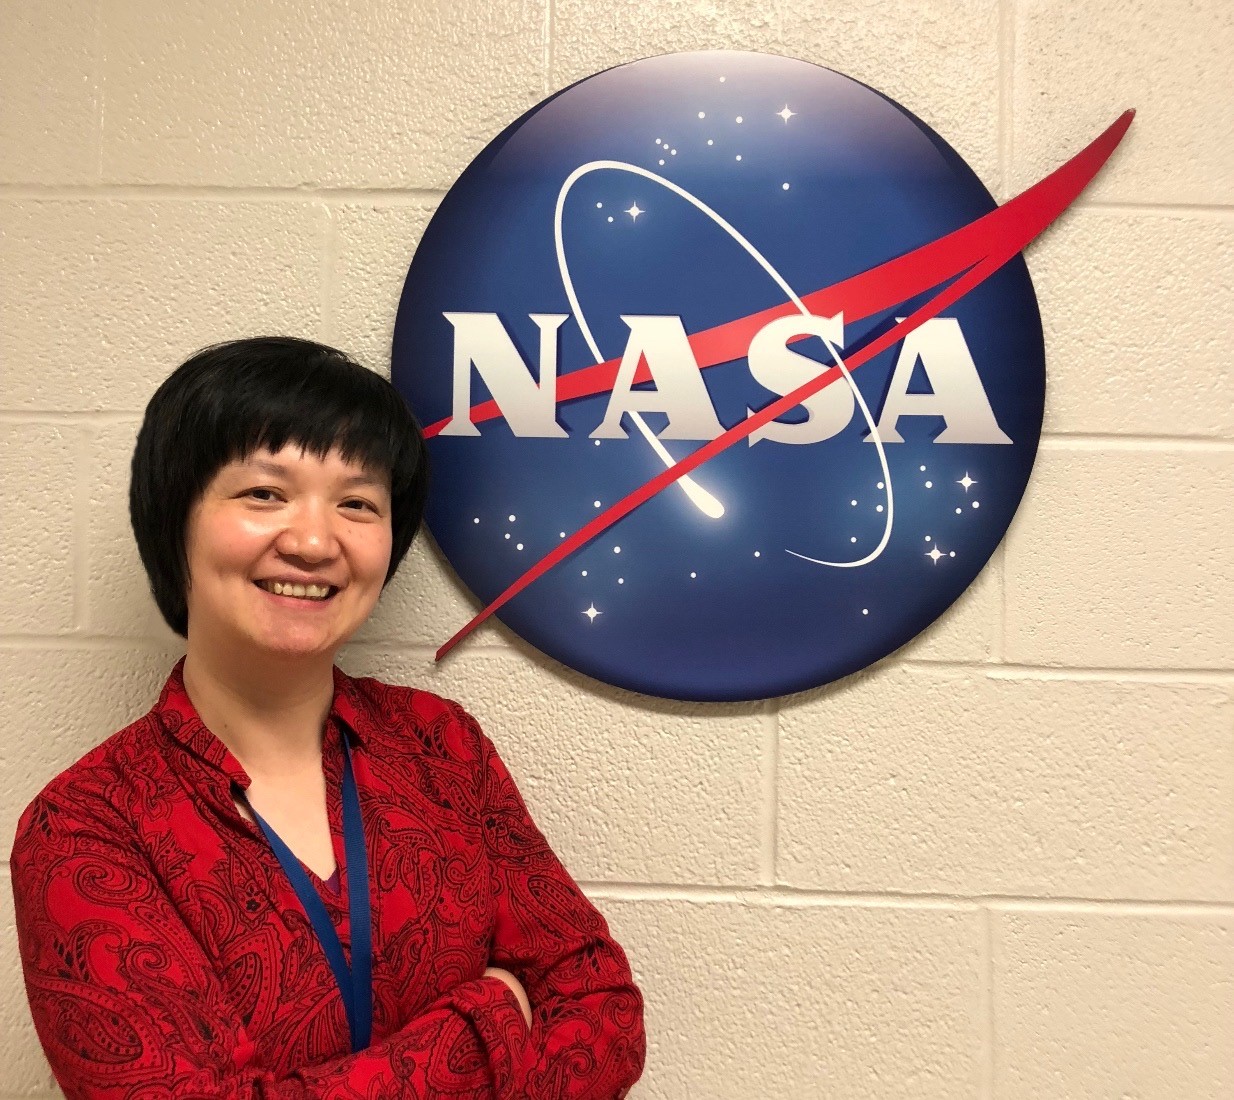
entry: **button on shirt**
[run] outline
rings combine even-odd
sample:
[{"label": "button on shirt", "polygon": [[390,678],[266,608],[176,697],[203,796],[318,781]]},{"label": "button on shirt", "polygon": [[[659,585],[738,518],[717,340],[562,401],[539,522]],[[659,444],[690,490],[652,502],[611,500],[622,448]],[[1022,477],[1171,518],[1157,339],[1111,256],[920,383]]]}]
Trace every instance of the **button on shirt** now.
[{"label": "button on shirt", "polygon": [[[373,910],[373,1039],[368,1049],[352,1054],[342,998],[321,946],[290,884],[257,826],[239,815],[232,794],[250,783],[241,765],[202,722],[184,690],[179,663],[153,709],[53,780],[22,814],[10,861],[25,982],[38,1036],[67,1098],[129,1098],[155,1095],[244,1098],[373,1097],[528,1098],[532,1100],[622,1096],[641,1072],[645,1048],[641,1003],[624,953],[537,830],[492,743],[458,705],[433,694],[335,673],[335,698],[322,736],[328,812],[340,877],[338,892],[307,870],[349,955],[348,872],[344,859],[341,809],[342,737],[349,737],[365,825]],[[480,976],[489,964],[512,971],[527,990],[535,1019],[529,1032],[513,993],[499,980]]]}]

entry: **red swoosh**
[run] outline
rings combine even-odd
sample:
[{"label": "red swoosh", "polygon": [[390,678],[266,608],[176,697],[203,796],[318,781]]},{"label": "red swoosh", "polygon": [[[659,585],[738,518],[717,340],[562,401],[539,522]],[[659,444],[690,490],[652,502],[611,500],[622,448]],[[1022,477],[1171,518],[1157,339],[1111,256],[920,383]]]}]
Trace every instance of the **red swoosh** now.
[{"label": "red swoosh", "polygon": [[[905,338],[909,333],[961,298],[1019,253],[1074,201],[1109,158],[1129,128],[1135,112],[1129,109],[1083,150],[1038,183],[976,221],[900,257],[803,297],[803,302],[813,315],[830,316],[843,312],[848,323],[912,298],[958,275],[955,281],[902,321],[844,361],[850,372]],[[438,661],[494,613],[541,576],[671,484],[843,376],[838,367],[832,367],[727,430],[613,504],[542,557],[457,632],[435,653]],[[754,334],[773,318],[798,312],[791,302],[694,334],[690,341],[701,368],[743,357]],[[612,390],[620,360],[611,361],[571,373],[558,381],[558,402]],[[473,421],[490,419],[501,414],[491,400],[472,409]],[[651,380],[644,362],[635,381]],[[436,435],[447,421],[432,424],[425,434]]]}]

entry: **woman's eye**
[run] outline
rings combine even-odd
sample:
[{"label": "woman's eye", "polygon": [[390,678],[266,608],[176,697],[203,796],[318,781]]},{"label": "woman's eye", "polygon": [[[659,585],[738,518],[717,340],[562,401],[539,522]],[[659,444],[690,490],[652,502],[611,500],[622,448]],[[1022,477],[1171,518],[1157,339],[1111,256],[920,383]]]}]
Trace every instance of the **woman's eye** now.
[{"label": "woman's eye", "polygon": [[260,502],[270,502],[278,499],[278,495],[276,491],[270,488],[256,487],[246,491],[245,495]]},{"label": "woman's eye", "polygon": [[344,502],[344,507],[349,509],[367,511],[377,513],[377,507],[370,502],[360,499],[351,499]]}]

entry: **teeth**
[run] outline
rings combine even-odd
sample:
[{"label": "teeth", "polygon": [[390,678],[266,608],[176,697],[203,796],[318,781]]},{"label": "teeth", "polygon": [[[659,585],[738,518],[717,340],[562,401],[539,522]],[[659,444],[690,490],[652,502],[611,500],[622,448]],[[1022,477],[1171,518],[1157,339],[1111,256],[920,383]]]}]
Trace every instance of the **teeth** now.
[{"label": "teeth", "polygon": [[306,585],[275,582],[262,582],[262,586],[276,594],[318,600],[323,600],[330,595],[331,590],[330,586],[312,584]]}]

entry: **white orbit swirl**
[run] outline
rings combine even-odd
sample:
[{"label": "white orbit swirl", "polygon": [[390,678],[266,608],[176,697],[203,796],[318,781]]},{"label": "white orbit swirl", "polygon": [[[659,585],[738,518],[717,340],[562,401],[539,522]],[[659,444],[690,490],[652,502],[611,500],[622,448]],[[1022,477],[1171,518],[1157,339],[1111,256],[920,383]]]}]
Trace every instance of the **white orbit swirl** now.
[{"label": "white orbit swirl", "polygon": [[[572,310],[585,340],[597,363],[605,362],[583,313],[566,262],[562,230],[564,204],[569,192],[577,181],[590,173],[603,170],[626,172],[646,179],[670,191],[691,204],[722,229],[756,261],[804,316],[811,316],[801,299],[767,260],[740,232],[711,207],[672,181],[640,166],[621,161],[597,160],[578,166],[564,181],[558,195],[554,216],[554,237],[560,276]],[[836,568],[851,568],[863,566],[877,559],[888,545],[893,525],[894,505],[892,482],[882,441],[869,409],[840,354],[828,338],[822,334],[822,339],[850,389],[867,425],[876,448],[883,475],[886,497],[886,516],[882,536],[877,546],[862,558],[850,561],[829,561],[808,556],[785,548],[786,553],[812,563]],[[635,412],[632,418],[666,464],[671,466],[672,460],[659,441]],[[693,489],[703,492],[696,484]]]}]

